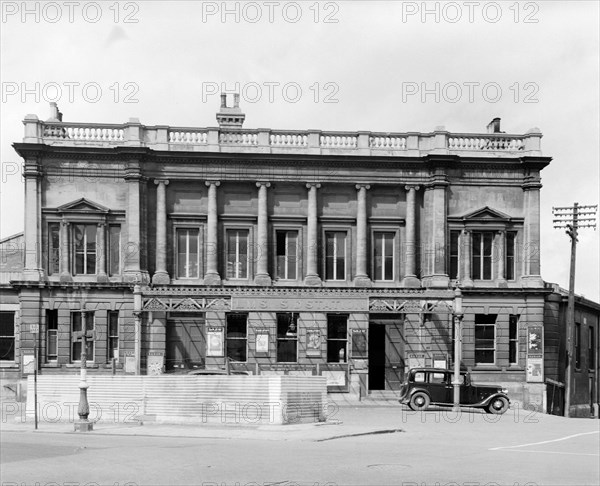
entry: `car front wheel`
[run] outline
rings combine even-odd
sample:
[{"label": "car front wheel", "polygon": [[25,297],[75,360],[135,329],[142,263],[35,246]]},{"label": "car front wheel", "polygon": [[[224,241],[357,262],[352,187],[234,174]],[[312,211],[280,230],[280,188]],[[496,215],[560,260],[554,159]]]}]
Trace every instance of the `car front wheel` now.
[{"label": "car front wheel", "polygon": [[494,414],[502,414],[507,411],[509,407],[509,403],[507,399],[503,397],[495,397],[491,402],[488,407],[488,412]]},{"label": "car front wheel", "polygon": [[410,403],[410,409],[417,411],[424,410],[428,408],[430,401],[429,397],[425,393],[419,392],[414,394],[411,398]]}]

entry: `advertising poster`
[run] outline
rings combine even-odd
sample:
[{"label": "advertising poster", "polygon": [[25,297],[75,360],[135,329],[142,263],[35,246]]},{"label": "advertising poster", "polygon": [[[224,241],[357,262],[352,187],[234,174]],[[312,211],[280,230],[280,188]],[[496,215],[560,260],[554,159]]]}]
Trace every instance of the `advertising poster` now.
[{"label": "advertising poster", "polygon": [[163,373],[164,367],[164,352],[149,352],[147,358],[147,365],[148,375],[159,375]]},{"label": "advertising poster", "polygon": [[255,329],[255,344],[256,354],[262,356],[267,356],[269,353],[269,329]]},{"label": "advertising poster", "polygon": [[207,356],[212,357],[222,357],[224,354],[224,331],[223,327],[214,327],[210,326],[212,327],[208,327],[207,336]]},{"label": "advertising poster", "polygon": [[366,330],[360,329],[352,329],[352,346],[351,348],[352,358],[357,358],[359,359],[367,357],[367,337]]},{"label": "advertising poster", "polygon": [[307,356],[321,356],[321,334],[319,329],[306,329],[306,352]]},{"label": "advertising poster", "polygon": [[543,376],[543,358],[540,354],[540,356],[527,356],[527,382],[536,382],[540,383],[544,381]]}]

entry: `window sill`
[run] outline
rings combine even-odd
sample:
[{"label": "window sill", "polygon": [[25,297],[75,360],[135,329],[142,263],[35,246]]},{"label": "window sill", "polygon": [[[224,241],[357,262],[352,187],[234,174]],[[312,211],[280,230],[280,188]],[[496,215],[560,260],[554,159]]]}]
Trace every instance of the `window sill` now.
[{"label": "window sill", "polygon": [[9,361],[0,362],[0,369],[19,369],[19,365],[16,364],[15,361]]},{"label": "window sill", "polygon": [[43,363],[41,366],[41,368],[59,368],[62,366],[57,363]]},{"label": "window sill", "polygon": [[[71,362],[73,363],[68,363],[64,365],[67,368],[81,368],[81,366],[80,362]],[[99,368],[98,364],[92,363],[87,363],[86,366],[87,369],[97,369]]]},{"label": "window sill", "polygon": [[481,364],[483,365],[476,365],[472,367],[473,371],[502,371],[502,368],[496,365],[485,365]]}]

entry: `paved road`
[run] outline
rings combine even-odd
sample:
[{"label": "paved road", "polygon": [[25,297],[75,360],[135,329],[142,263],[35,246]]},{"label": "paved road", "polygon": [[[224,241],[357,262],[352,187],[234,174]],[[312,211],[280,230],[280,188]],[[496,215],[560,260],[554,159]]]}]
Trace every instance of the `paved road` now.
[{"label": "paved road", "polygon": [[500,418],[478,413],[463,413],[459,416],[446,412],[415,413],[394,408],[341,408],[336,415],[343,425],[270,427],[245,428],[242,435],[237,427],[146,426],[125,428],[98,424],[96,431],[88,434],[71,434],[72,425],[40,424],[40,431],[34,432],[30,424],[3,428],[1,439],[2,486],[29,484],[99,484],[174,485],[195,484],[215,486],[270,484],[287,485],[372,485],[387,484],[411,486],[440,485],[594,485],[599,484],[600,420],[572,419],[512,411]]}]

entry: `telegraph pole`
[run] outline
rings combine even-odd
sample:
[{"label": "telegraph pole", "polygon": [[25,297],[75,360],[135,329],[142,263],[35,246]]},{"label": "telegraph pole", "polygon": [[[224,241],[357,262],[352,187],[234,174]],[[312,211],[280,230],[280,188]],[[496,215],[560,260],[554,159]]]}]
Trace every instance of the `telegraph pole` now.
[{"label": "telegraph pole", "polygon": [[553,207],[554,223],[554,228],[565,229],[571,240],[571,252],[570,267],[569,288],[567,312],[567,331],[565,379],[565,393],[564,416],[569,418],[570,414],[571,392],[572,391],[574,343],[573,338],[575,323],[575,311],[574,307],[575,287],[576,250],[578,231],[581,228],[592,228],[596,229],[596,219],[597,205],[593,206],[580,206],[576,201],[572,207]]}]

